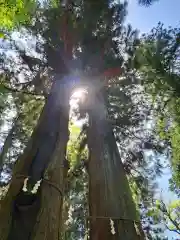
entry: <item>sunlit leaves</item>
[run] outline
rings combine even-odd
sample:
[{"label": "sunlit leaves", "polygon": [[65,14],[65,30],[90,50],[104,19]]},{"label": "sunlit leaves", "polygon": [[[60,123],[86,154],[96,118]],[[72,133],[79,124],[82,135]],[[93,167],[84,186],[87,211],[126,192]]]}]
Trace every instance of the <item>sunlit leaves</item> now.
[{"label": "sunlit leaves", "polygon": [[137,69],[141,77],[143,85],[147,93],[151,95],[154,105],[154,114],[156,115],[156,119],[159,118],[156,122],[157,128],[157,132],[162,140],[166,141],[167,147],[167,152],[171,154],[171,158],[170,162],[172,167],[172,173],[173,177],[170,181],[171,190],[173,190],[177,193],[179,193],[180,181],[180,176],[179,172],[180,160],[179,148],[180,144],[180,106],[180,76],[179,72],[180,66],[180,61],[179,57],[180,53],[180,28],[165,28],[160,22],[156,28],[152,29],[151,33],[143,36],[137,52],[136,59],[138,64]]},{"label": "sunlit leaves", "polygon": [[161,200],[156,200],[153,207],[150,208],[147,213],[148,216],[151,217],[156,224],[163,224],[168,230],[173,231],[177,233],[180,233],[180,200],[175,200],[169,203],[170,204],[166,204]]},{"label": "sunlit leaves", "polygon": [[1,0],[0,20],[1,24],[1,28],[10,29],[13,27],[25,22],[27,22],[31,20],[31,15],[35,10],[36,4],[36,0],[27,0],[29,1],[23,0]]},{"label": "sunlit leaves", "polygon": [[69,140],[67,149],[68,155],[68,159],[70,163],[70,168],[74,169],[79,162],[76,161],[78,161],[77,157],[78,153],[78,148],[79,142],[77,141],[79,133],[80,133],[80,128],[74,125],[70,125],[70,142]]}]

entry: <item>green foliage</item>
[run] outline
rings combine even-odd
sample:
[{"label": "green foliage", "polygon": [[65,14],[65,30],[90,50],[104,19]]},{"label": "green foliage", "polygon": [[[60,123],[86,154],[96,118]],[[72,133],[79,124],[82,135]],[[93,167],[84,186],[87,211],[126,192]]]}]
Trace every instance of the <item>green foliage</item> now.
[{"label": "green foliage", "polygon": [[161,200],[156,200],[155,206],[151,209],[148,211],[148,215],[154,219],[157,223],[163,223],[168,230],[173,231],[180,234],[180,224],[179,226],[180,218],[180,200],[175,200],[170,203],[167,205]]},{"label": "green foliage", "polygon": [[166,128],[166,119],[162,120],[161,121],[161,125],[159,122],[158,127],[158,132],[160,136],[163,140],[167,141],[171,147],[172,151],[171,156],[172,156],[171,160],[172,172],[172,177],[170,180],[170,189],[176,193],[178,196],[180,193],[180,172],[179,168],[180,164],[180,128],[179,123],[175,123],[175,121],[167,131]]},{"label": "green foliage", "polygon": [[77,157],[78,153],[78,149],[79,141],[77,141],[79,133],[80,133],[80,128],[73,124],[70,124],[70,141],[68,143],[67,149],[69,162],[70,164],[70,169],[71,169],[75,170],[74,169],[78,164],[79,163]]},{"label": "green foliage", "polygon": [[81,128],[70,122],[69,130],[70,128],[70,139],[68,143],[67,154],[68,160],[70,164],[70,168],[68,172],[68,183],[66,187],[66,193],[65,198],[63,215],[65,224],[64,228],[65,236],[64,238],[69,240],[73,239],[77,240],[81,237],[85,236],[86,228],[86,223],[87,207],[88,209],[87,202],[87,194],[88,188],[87,190],[88,183],[87,174],[85,170],[85,161],[87,161],[87,152],[84,148],[80,154],[79,149],[81,143],[81,139],[79,137]]},{"label": "green foliage", "polygon": [[159,23],[157,28],[152,29],[151,33],[142,37],[141,44],[137,50],[136,61],[136,66],[139,71],[143,84],[147,93],[151,94],[154,104],[154,115],[156,115],[157,127],[157,131],[161,139],[165,141],[169,155],[171,153],[172,178],[170,181],[170,185],[172,190],[179,194],[180,185],[179,164],[180,166],[179,157],[179,137],[180,111],[179,107],[180,97],[180,86],[179,63],[180,43],[179,39],[180,33],[180,28],[174,28],[169,27],[168,29],[164,28],[163,24]]},{"label": "green foliage", "polygon": [[[12,27],[19,25],[23,23],[28,22],[31,20],[31,17],[35,10],[36,5],[36,1],[34,0],[28,0],[30,1],[22,0],[14,0],[16,1],[10,0],[1,0],[1,7],[0,16],[1,28],[4,29],[12,29]],[[3,37],[3,33],[1,33],[1,37]]]}]

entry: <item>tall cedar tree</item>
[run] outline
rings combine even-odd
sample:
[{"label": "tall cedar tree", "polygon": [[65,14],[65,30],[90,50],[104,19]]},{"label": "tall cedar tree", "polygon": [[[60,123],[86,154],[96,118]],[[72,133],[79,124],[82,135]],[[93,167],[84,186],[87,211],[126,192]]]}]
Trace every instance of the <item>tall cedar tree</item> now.
[{"label": "tall cedar tree", "polygon": [[[82,1],[71,5],[69,10],[71,15],[68,19],[68,30],[72,35],[68,37],[68,41],[73,39],[74,61],[69,62],[67,55],[64,54],[67,45],[72,45],[63,39],[62,33],[65,29],[59,25],[62,18],[62,8],[44,8],[37,12],[37,16],[32,25],[26,26],[36,36],[40,33],[44,40],[42,44],[38,44],[37,48],[44,53],[44,66],[53,68],[53,74],[58,73],[62,76],[74,70],[86,71],[86,75],[97,75],[102,73],[102,71],[110,67],[122,66],[123,62],[123,56],[120,52],[120,47],[124,44],[125,53],[130,54],[131,48],[127,49],[128,36],[126,36],[126,32],[121,25],[125,15],[125,5],[111,2],[100,1],[97,3],[92,1],[90,2]],[[56,166],[63,166],[64,156],[66,150],[68,117],[68,99],[63,88],[64,84],[60,84],[55,81],[41,116],[37,127],[32,136],[32,138],[22,157],[17,162],[10,188],[1,208],[2,229],[0,233],[1,239],[7,239],[8,232],[11,227],[15,230],[14,236],[25,239],[31,231],[31,239],[44,239],[45,234],[49,238],[58,239],[59,235],[59,220],[52,216],[58,205],[61,209],[62,199],[58,192],[54,194],[50,201],[47,200],[49,191],[55,191],[54,185],[50,186],[47,182],[43,182],[40,192],[41,198],[41,210],[38,212],[38,200],[36,213],[20,205],[24,203],[26,195],[20,191],[23,181],[22,177],[17,179],[17,175],[25,176],[28,175],[31,163],[46,162],[50,161],[55,164],[50,165],[50,173],[54,170],[53,175],[48,174],[49,183],[53,181],[58,184],[63,190],[63,169]],[[91,239],[98,239],[104,236],[115,239],[121,234],[122,239],[144,239],[141,235],[141,230],[136,230],[136,215],[126,178],[119,157],[117,156],[115,162],[120,166],[119,171],[114,174],[114,178],[110,183],[113,189],[118,177],[122,172],[122,191],[127,192],[124,201],[128,203],[129,213],[119,211],[117,218],[128,218],[128,220],[120,220],[121,227],[116,229],[116,234],[113,236],[110,231],[110,217],[114,221],[113,213],[117,213],[114,207],[118,208],[122,211],[121,201],[122,197],[121,192],[117,194],[113,201],[107,199],[106,205],[102,206],[101,213],[93,212],[90,214],[101,214],[109,219],[104,220],[95,215],[95,225],[91,218]],[[21,213],[22,209],[30,211],[29,216],[33,216],[26,225],[27,229],[24,232],[20,227],[17,212],[17,208]],[[26,61],[30,70],[35,70],[33,68],[36,64],[31,64],[33,59],[28,57],[21,52],[22,59]],[[99,160],[100,152],[94,155],[93,162],[90,154],[91,169],[94,169]],[[92,205],[96,206],[97,202],[93,202],[95,190],[90,188],[90,213],[92,210]],[[103,187],[107,176],[101,175],[101,187],[105,194],[107,189]],[[89,171],[90,179],[90,186],[95,186],[91,184],[93,177],[99,175]],[[98,134],[99,143],[104,142],[104,136]],[[107,170],[107,164],[111,163],[103,157],[104,166]],[[50,147],[47,154],[42,153],[47,149],[47,139]],[[117,154],[117,147],[114,143],[112,151]],[[10,226],[11,213],[13,213],[13,224]],[[127,231],[117,230],[122,228],[124,223]],[[95,133],[96,125],[92,125],[92,132]],[[53,131],[51,128],[50,123],[54,122]],[[52,137],[46,138],[43,134],[51,135]],[[106,122],[104,114],[102,116],[103,122]],[[91,16],[92,10],[94,18],[92,22]],[[13,208],[11,212],[12,203],[16,203]],[[90,118],[93,117],[93,110],[90,114]],[[37,220],[38,224],[35,224],[37,213],[38,215]],[[102,99],[101,105],[104,106],[104,100]],[[57,154],[60,160],[57,164]],[[36,197],[32,197],[35,204]],[[55,147],[56,140],[59,145]],[[59,118],[60,123],[57,127],[57,124]],[[111,131],[108,136],[113,136]],[[113,205],[115,200],[117,200],[116,205]],[[91,134],[88,139],[92,139]],[[11,239],[11,233],[8,238]],[[101,124],[97,121],[98,126]],[[103,129],[99,129],[100,133]],[[53,132],[56,137],[51,134]],[[52,198],[56,195],[56,199]],[[42,137],[39,133],[42,132]]]},{"label": "tall cedar tree", "polygon": [[[49,96],[48,96],[37,125],[23,154],[18,159],[14,169],[12,178],[8,192],[1,205],[0,223],[1,221],[0,238],[3,239],[59,239],[60,237],[61,219],[64,179],[67,171],[66,156],[66,147],[68,139],[68,125],[69,107],[70,85],[66,85],[69,83],[69,79],[65,79],[60,81],[67,72],[60,72],[62,75],[55,75],[58,73],[57,68],[54,68],[54,74],[53,82]],[[43,180],[42,186],[36,194],[32,194],[30,190],[42,177]],[[28,56],[21,52],[22,59],[26,61],[30,70],[32,70],[32,65],[30,61],[28,63]],[[23,180],[28,177],[29,177],[27,192],[22,190]],[[51,195],[51,199],[49,202],[49,195]],[[62,67],[57,64],[56,66]]]}]

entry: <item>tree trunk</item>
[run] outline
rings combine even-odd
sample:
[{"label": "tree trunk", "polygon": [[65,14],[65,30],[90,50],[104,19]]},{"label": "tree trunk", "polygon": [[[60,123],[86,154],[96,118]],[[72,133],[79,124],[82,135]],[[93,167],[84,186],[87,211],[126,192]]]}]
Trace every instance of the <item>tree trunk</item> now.
[{"label": "tree trunk", "polygon": [[[106,110],[103,98],[98,92],[98,97],[90,96],[92,107],[89,113],[89,129],[88,136],[89,158],[88,170],[89,174],[89,207],[90,239],[93,240],[117,240],[140,240],[144,239],[144,236],[135,206],[133,201],[131,192],[126,175],[124,171],[112,129],[107,120]],[[113,221],[115,233],[112,235],[110,220]]]},{"label": "tree trunk", "polygon": [[16,119],[15,122],[12,127],[8,133],[8,134],[4,142],[3,146],[1,150],[0,157],[0,175],[1,173],[2,172],[5,159],[6,156],[8,151],[11,146],[13,138],[13,134],[16,128],[17,123],[18,119]]},{"label": "tree trunk", "polygon": [[[27,146],[24,152],[15,165],[11,182],[7,195],[3,200],[0,206],[0,240],[50,240],[60,240],[61,213],[64,183],[67,171],[65,164],[66,147],[68,139],[69,98],[70,91],[65,82],[66,79],[60,80],[55,79],[51,92],[44,107],[37,125]],[[35,182],[43,178],[43,180],[37,194],[28,194],[22,191],[22,188],[24,180],[28,176],[30,176],[30,181]]]}]

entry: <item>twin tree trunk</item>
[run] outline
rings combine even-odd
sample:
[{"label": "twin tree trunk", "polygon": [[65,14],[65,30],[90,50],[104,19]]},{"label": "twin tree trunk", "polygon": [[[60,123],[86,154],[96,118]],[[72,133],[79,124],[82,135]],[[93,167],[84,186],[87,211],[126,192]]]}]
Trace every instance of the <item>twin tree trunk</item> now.
[{"label": "twin tree trunk", "polygon": [[[44,107],[37,126],[28,145],[23,154],[16,163],[11,183],[7,194],[0,206],[0,240],[60,240],[62,222],[61,218],[62,210],[63,191],[67,172],[67,168],[64,165],[65,161],[66,147],[68,139],[69,99],[71,89],[65,81],[59,79],[54,82],[51,92]],[[103,103],[103,99],[91,98],[95,101],[89,118],[90,125],[88,138],[89,152],[89,182],[90,240],[114,240],[118,239],[127,240],[139,240],[144,239],[140,224],[135,224],[134,221],[138,220],[130,189],[126,178],[112,131],[106,120],[105,108]],[[22,190],[24,179],[29,175],[33,179],[37,181],[43,176],[43,180],[40,189],[36,195],[32,197],[26,195]],[[115,234],[111,234],[110,219],[115,223]]]},{"label": "twin tree trunk", "polygon": [[[98,97],[90,96],[92,107],[89,113],[89,130],[88,134],[89,156],[88,173],[89,171],[89,207],[90,239],[92,240],[136,240],[140,240],[144,239],[144,235],[141,226],[132,197],[132,194],[123,167],[112,129],[108,124],[106,110],[102,96],[98,92]],[[115,230],[113,235],[111,231],[110,219],[113,221]]]},{"label": "twin tree trunk", "polygon": [[[49,96],[42,112],[38,123],[33,133],[30,141],[24,152],[17,162],[14,169],[12,178],[8,192],[6,196],[2,201],[0,207],[0,239],[4,240],[60,240],[61,225],[62,225],[61,219],[63,192],[64,184],[67,171],[65,164],[66,147],[68,139],[69,98],[69,89],[67,86],[66,82],[60,79],[55,79]],[[36,195],[28,195],[22,191],[22,188],[24,180],[28,175],[34,180],[38,181],[43,177],[40,189]]]}]

